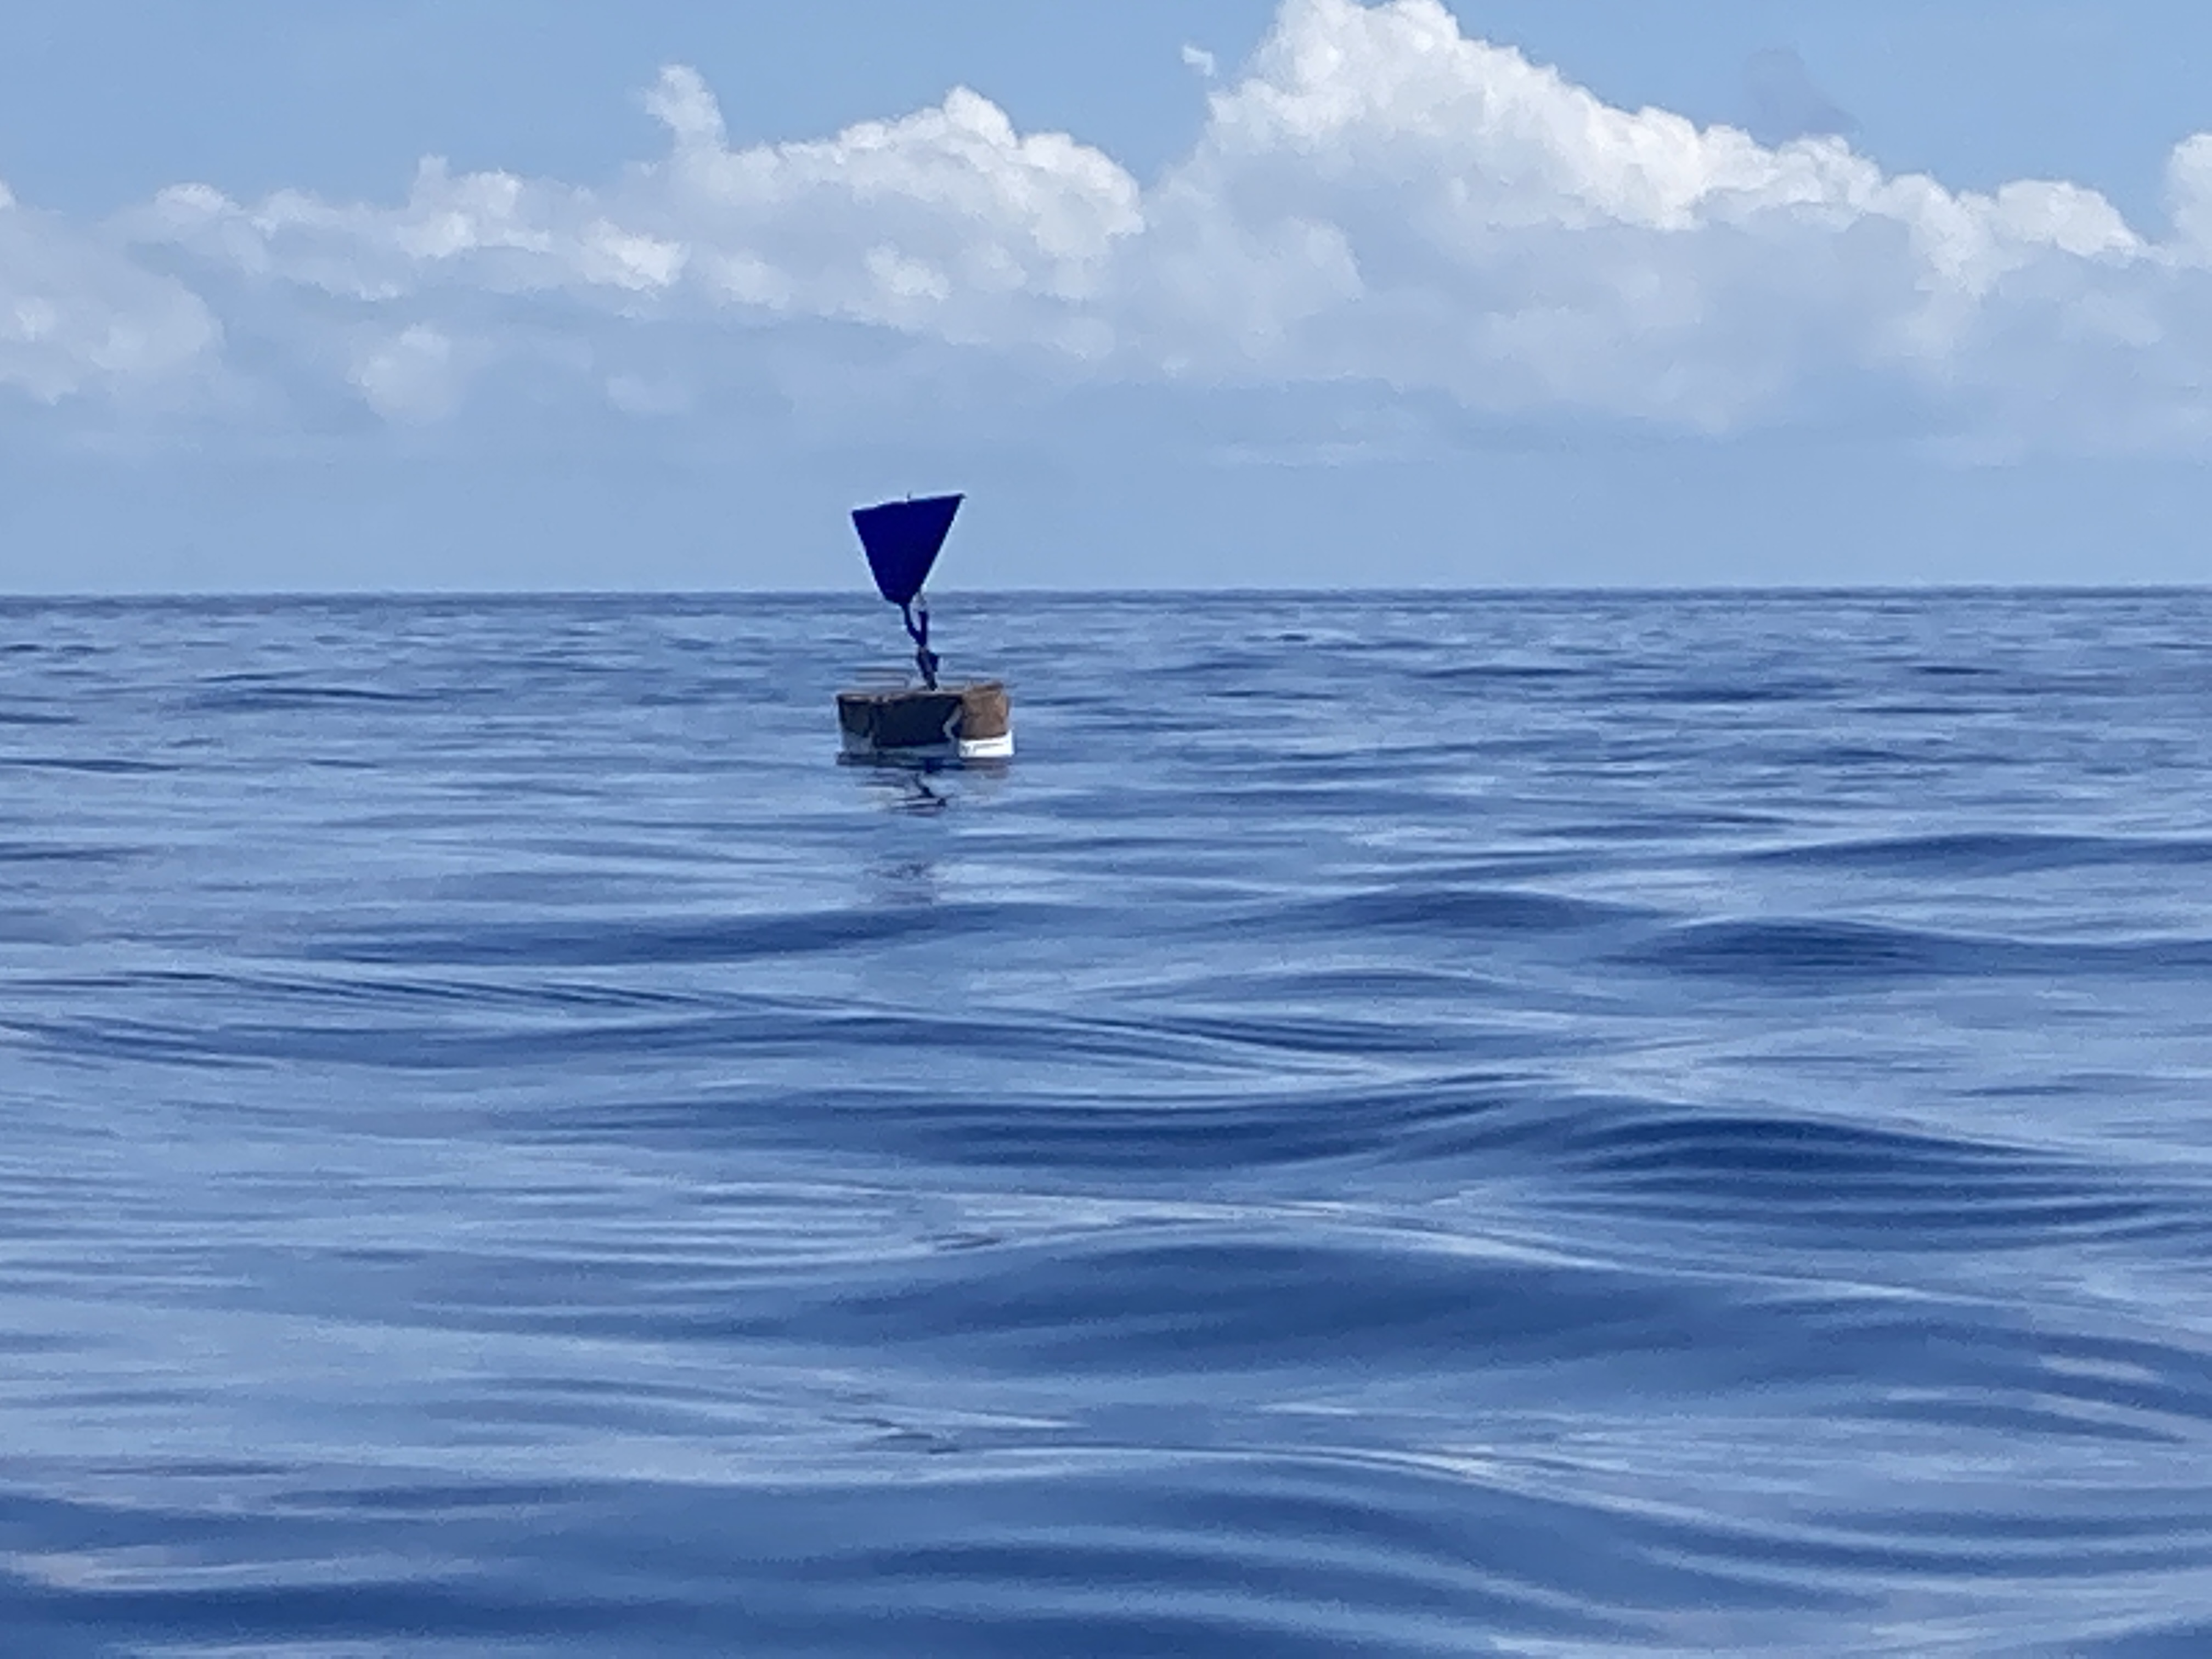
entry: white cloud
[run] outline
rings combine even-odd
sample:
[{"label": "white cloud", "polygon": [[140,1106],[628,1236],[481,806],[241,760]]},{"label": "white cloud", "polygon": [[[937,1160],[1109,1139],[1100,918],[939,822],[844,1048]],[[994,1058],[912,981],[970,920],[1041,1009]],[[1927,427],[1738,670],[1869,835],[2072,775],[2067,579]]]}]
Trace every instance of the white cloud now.
[{"label": "white cloud", "polygon": [[1769,149],[1729,128],[1702,129],[1665,111],[1620,111],[1511,51],[1467,39],[1437,0],[1364,8],[1345,0],[1291,0],[1248,79],[1218,96],[1200,145],[1148,203],[1152,274],[1172,273],[1158,325],[1193,360],[1224,373],[1376,378],[1492,411],[1584,410],[1717,431],[1784,414],[1872,379],[1937,406],[1995,388],[2027,357],[2061,358],[2070,373],[2127,377],[2115,342],[2066,339],[2049,313],[2052,290],[2081,288],[2155,306],[2162,320],[2212,337],[2212,293],[2131,233],[2100,197],[2065,185],[2020,184],[1990,198],[1950,193],[1925,178],[1890,179],[1834,137]]},{"label": "white cloud", "polygon": [[1192,44],[1186,43],[1181,49],[1182,62],[1207,80],[1214,79],[1218,73],[1218,60],[1212,52]]},{"label": "white cloud", "polygon": [[449,416],[459,404],[465,381],[465,363],[452,338],[434,328],[415,324],[388,338],[371,339],[357,352],[348,376],[373,409],[388,420],[409,423],[432,422]]},{"label": "white cloud", "polygon": [[193,370],[210,364],[219,341],[219,328],[205,307],[185,287],[142,269],[109,246],[55,217],[21,205],[0,185],[0,382],[46,404],[87,393],[131,396],[175,386]]},{"label": "white cloud", "polygon": [[[1659,110],[1620,110],[1511,50],[1468,38],[1439,0],[1289,0],[1243,78],[1215,90],[1195,149],[1148,190],[1106,155],[1061,134],[1018,132],[997,106],[963,88],[936,106],[812,142],[732,148],[713,94],[692,70],[669,69],[646,100],[671,137],[667,152],[601,189],[424,164],[397,205],[333,202],[296,190],[242,204],[201,184],[175,187],[109,227],[78,228],[0,208],[0,380],[46,400],[198,374],[334,382],[390,421],[445,419],[506,363],[564,375],[590,406],[667,415],[701,406],[760,331],[826,319],[1026,362],[1031,374],[1183,385],[1382,386],[1498,419],[1620,418],[1706,433],[1876,412],[1903,430],[1991,447],[2194,447],[2212,440],[2212,136],[2182,143],[2171,161],[2172,234],[2147,238],[2090,190],[2026,180],[1984,196],[1886,173],[1834,135],[1771,146]],[[224,337],[262,343],[249,366]]]}]

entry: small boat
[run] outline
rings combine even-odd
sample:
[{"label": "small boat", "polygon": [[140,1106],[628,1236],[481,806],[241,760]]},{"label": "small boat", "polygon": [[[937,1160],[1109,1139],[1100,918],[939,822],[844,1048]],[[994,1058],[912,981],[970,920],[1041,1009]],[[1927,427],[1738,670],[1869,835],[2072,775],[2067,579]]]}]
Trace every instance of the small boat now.
[{"label": "small boat", "polygon": [[842,690],[836,696],[843,757],[856,760],[953,762],[1008,758],[1013,752],[1010,700],[1003,683],[993,680],[939,684],[940,659],[929,644],[929,612],[921,591],[964,497],[956,494],[883,503],[855,510],[852,515],[878,590],[884,600],[899,606],[921,684]]}]

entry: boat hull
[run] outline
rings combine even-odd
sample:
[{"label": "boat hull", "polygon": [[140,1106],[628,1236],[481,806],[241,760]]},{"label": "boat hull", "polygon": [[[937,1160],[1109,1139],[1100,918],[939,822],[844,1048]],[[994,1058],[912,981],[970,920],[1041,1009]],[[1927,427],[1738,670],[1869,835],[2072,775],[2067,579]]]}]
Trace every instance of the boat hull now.
[{"label": "boat hull", "polygon": [[1009,758],[1013,751],[1010,702],[1002,683],[994,681],[937,688],[845,690],[837,695],[842,751],[846,758],[858,760],[973,761]]}]

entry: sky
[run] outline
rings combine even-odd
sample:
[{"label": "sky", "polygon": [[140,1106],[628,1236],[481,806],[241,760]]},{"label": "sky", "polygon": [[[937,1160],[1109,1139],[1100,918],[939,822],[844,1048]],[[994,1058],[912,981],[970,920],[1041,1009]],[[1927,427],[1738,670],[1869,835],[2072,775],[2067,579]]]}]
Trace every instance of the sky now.
[{"label": "sky", "polygon": [[865,579],[846,512],[866,500],[949,489],[970,495],[939,576],[946,588],[2199,582],[2212,564],[2212,9],[2168,0],[812,0],[806,5],[664,0],[238,0],[195,6],[0,4],[0,592],[844,588]]}]

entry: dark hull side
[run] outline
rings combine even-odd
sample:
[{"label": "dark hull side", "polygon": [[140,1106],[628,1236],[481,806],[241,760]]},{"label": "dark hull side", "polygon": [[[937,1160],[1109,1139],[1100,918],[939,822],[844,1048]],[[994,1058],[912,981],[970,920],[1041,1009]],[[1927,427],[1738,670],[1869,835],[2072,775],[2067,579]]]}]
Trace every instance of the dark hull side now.
[{"label": "dark hull side", "polygon": [[837,704],[843,753],[855,758],[927,758],[971,759],[1006,757],[1012,753],[1011,705],[1002,683],[980,682],[933,690],[912,688],[887,690],[849,690],[838,693]]}]

